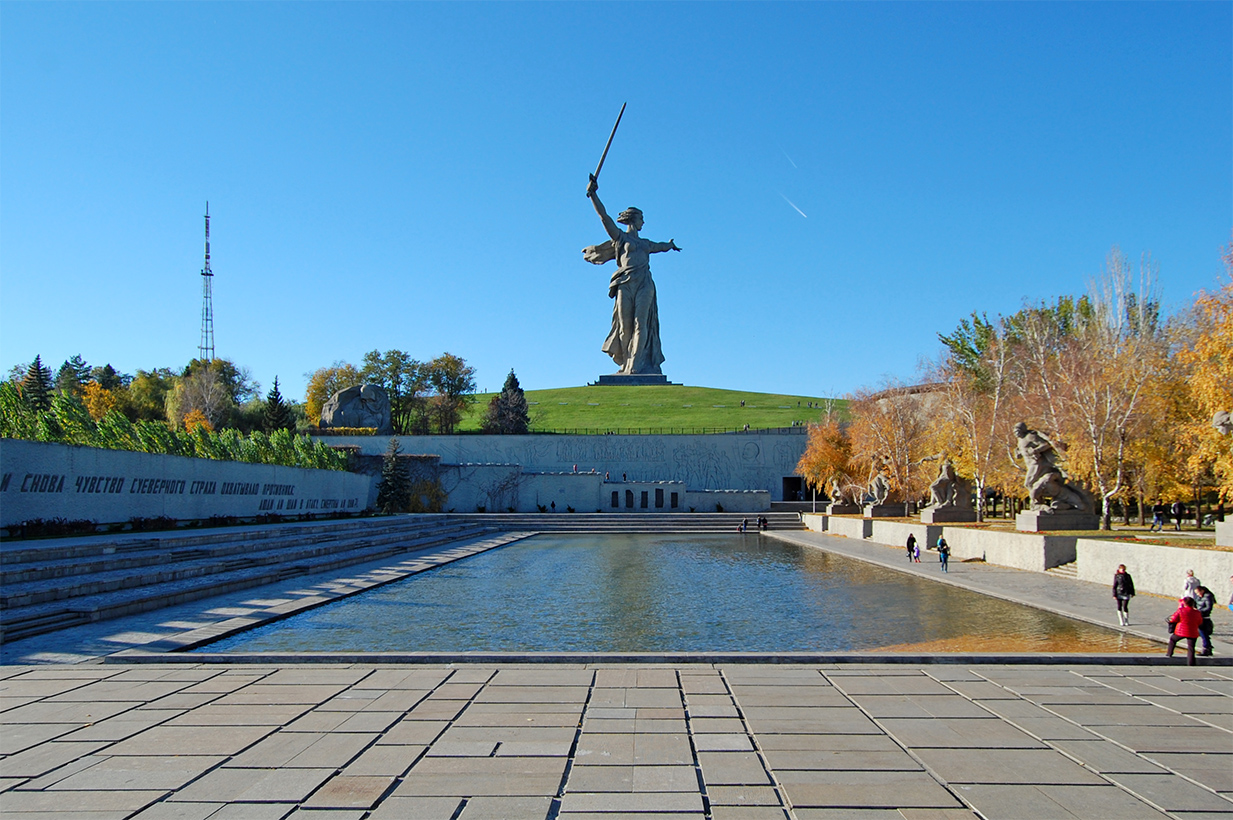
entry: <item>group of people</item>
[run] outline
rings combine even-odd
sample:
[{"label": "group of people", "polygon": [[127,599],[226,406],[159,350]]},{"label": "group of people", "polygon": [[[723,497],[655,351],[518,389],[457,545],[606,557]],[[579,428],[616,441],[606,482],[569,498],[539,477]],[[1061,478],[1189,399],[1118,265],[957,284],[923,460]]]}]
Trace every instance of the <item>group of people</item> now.
[{"label": "group of people", "polygon": [[1181,531],[1181,521],[1187,512],[1185,504],[1180,501],[1176,501],[1168,507],[1160,500],[1152,507],[1153,517],[1149,531],[1162,531],[1170,516],[1173,518],[1175,531]]},{"label": "group of people", "polygon": [[[914,534],[909,533],[906,544],[906,549],[908,561],[912,563],[920,563],[920,559],[921,553],[920,546]],[[941,571],[948,572],[948,565],[950,549],[944,537],[939,537],[936,547],[939,557]]]},{"label": "group of people", "polygon": [[[769,519],[764,516],[758,516],[756,520],[756,524],[759,530],[764,531],[769,530]],[[741,522],[738,526],[738,532],[743,533],[747,531],[749,524],[748,518],[743,518]]]},{"label": "group of people", "polygon": [[[1193,666],[1196,662],[1196,642],[1200,643],[1198,656],[1212,656],[1211,636],[1214,630],[1212,613],[1216,603],[1214,594],[1199,581],[1192,570],[1187,570],[1178,608],[1167,620],[1170,636],[1166,652],[1166,657],[1172,657],[1178,643],[1185,639],[1187,646],[1187,664]],[[1135,594],[1133,579],[1124,564],[1118,566],[1113,581],[1112,592],[1117,604],[1119,623],[1123,626],[1129,625],[1129,601]],[[1228,605],[1233,611],[1233,597]]]}]

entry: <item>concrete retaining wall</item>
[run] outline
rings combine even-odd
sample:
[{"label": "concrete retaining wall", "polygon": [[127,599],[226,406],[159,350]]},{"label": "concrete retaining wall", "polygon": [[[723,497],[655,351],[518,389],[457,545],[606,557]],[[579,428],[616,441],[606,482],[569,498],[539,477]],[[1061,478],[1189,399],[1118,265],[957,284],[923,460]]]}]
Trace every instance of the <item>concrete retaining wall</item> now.
[{"label": "concrete retaining wall", "polygon": [[1076,544],[1078,577],[1082,580],[1111,585],[1113,576],[1119,564],[1125,564],[1134,581],[1137,592],[1148,592],[1175,597],[1181,594],[1186,570],[1194,570],[1196,577],[1213,592],[1219,604],[1227,604],[1227,585],[1233,573],[1233,553],[1211,550],[1183,548],[1083,538]]},{"label": "concrete retaining wall", "polygon": [[827,530],[830,534],[859,539],[869,538],[872,534],[872,519],[841,516],[830,516],[827,525]]},{"label": "concrete retaining wall", "polygon": [[1076,537],[1005,532],[957,527],[944,527],[943,533],[952,549],[952,559],[961,560],[972,558],[982,558],[989,563],[1021,569],[1042,572],[1047,569],[1074,561]]},{"label": "concrete retaining wall", "polygon": [[[614,480],[624,476],[634,482],[680,481],[692,490],[755,490],[765,492],[771,501],[783,501],[783,478],[796,476],[796,466],[806,445],[806,435],[749,431],[745,433],[701,435],[515,435],[398,436],[405,453],[438,455],[444,464],[517,464],[526,472],[566,474],[597,472]],[[362,455],[381,455],[389,444],[388,436],[322,437],[328,445],[357,447]],[[748,511],[766,511],[766,506]]]},{"label": "concrete retaining wall", "polygon": [[1233,519],[1222,522],[1217,522],[1215,526],[1216,538],[1216,545],[1223,546],[1233,547]]},{"label": "concrete retaining wall", "polygon": [[824,514],[814,513],[802,513],[801,517],[806,529],[816,532],[828,532],[830,516]]},{"label": "concrete retaining wall", "polygon": [[871,538],[875,542],[884,544],[906,546],[907,539],[909,534],[915,535],[917,542],[922,550],[934,547],[944,531],[942,525],[929,525],[921,523],[914,523],[879,520],[874,519]]},{"label": "concrete retaining wall", "polygon": [[133,518],[205,519],[214,516],[253,517],[264,513],[290,515],[362,511],[368,503],[373,477],[346,472],[293,468],[6,439],[0,441],[0,526],[7,527],[35,519],[91,520],[101,524],[123,523]]},{"label": "concrete retaining wall", "polygon": [[867,538],[877,543],[893,546],[905,546],[908,533],[914,533],[922,549],[935,547],[938,538],[944,535],[952,550],[952,558],[956,560],[979,558],[994,564],[1039,572],[1075,560],[1075,537],[1026,534],[883,520],[819,514],[803,514],[803,519],[808,529],[853,538]]}]

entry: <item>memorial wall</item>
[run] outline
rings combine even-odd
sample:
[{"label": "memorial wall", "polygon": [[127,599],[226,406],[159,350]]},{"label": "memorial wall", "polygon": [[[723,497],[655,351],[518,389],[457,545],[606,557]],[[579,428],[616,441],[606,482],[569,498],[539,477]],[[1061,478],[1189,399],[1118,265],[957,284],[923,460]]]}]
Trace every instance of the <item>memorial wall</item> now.
[{"label": "memorial wall", "polygon": [[7,527],[35,519],[92,520],[99,524],[121,523],[137,518],[205,519],[216,516],[248,518],[264,514],[295,515],[361,512],[368,503],[373,477],[345,472],[274,466],[7,439],[0,442],[0,526]]},{"label": "memorial wall", "polygon": [[[518,465],[523,473],[595,473],[612,481],[623,479],[639,482],[681,481],[691,491],[720,490],[764,490],[772,501],[791,500],[783,498],[784,478],[796,476],[796,466],[806,446],[806,435],[750,431],[746,433],[697,435],[474,435],[398,436],[403,453],[440,456],[442,465]],[[325,437],[329,445],[357,447],[363,455],[381,455],[389,444],[389,436]]]}]

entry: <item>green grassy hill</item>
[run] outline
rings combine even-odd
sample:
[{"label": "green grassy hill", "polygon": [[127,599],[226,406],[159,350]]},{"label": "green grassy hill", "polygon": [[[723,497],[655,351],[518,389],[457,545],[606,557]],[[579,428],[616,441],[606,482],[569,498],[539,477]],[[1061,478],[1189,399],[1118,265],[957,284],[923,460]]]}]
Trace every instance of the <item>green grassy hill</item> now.
[{"label": "green grassy hill", "polygon": [[[795,421],[816,422],[825,412],[825,398],[814,396],[780,395],[677,385],[662,386],[595,386],[526,391],[534,432],[704,432],[741,429],[747,424],[753,429],[791,426]],[[479,429],[481,418],[493,394],[479,394],[460,427],[463,431]],[[846,413],[846,401],[836,400],[832,403],[838,413]]]}]

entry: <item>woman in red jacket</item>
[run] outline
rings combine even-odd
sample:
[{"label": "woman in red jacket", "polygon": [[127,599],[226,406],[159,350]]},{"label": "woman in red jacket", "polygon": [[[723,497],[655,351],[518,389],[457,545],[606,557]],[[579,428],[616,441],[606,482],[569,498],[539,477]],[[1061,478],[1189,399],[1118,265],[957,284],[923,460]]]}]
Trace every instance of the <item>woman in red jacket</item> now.
[{"label": "woman in red jacket", "polygon": [[1168,623],[1174,625],[1168,644],[1166,656],[1172,657],[1175,645],[1182,638],[1187,639],[1187,661],[1190,666],[1195,666],[1195,644],[1202,621],[1202,614],[1196,609],[1194,597],[1186,597],[1181,600],[1181,604],[1176,612],[1168,618]]}]

